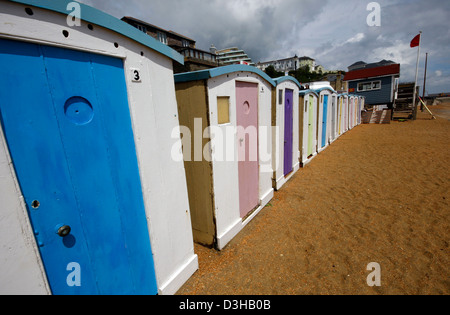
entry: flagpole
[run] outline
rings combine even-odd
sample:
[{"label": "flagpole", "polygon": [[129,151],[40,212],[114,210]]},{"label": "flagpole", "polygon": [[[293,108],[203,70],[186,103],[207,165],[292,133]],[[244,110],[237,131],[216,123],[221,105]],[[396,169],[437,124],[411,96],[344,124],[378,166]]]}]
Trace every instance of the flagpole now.
[{"label": "flagpole", "polygon": [[414,88],[413,101],[414,121],[416,119],[417,113],[416,103],[417,89],[418,73],[419,69],[420,55],[420,50],[422,38],[422,31],[420,31],[420,35],[419,42],[417,58],[416,69],[415,84]]},{"label": "flagpole", "polygon": [[[424,79],[423,88],[423,92],[422,99],[425,100],[426,87],[427,73],[428,56],[428,52],[426,53],[425,68]],[[424,109],[423,104],[421,104],[421,110],[423,113]]]}]

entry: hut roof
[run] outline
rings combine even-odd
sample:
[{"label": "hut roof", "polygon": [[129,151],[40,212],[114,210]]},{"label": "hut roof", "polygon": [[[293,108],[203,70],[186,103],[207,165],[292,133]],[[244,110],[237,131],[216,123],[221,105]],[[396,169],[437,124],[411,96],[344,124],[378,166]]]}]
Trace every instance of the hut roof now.
[{"label": "hut roof", "polygon": [[283,82],[287,81],[291,81],[298,85],[299,88],[303,87],[302,86],[297,79],[291,76],[285,76],[281,77],[273,79],[277,85],[281,84]]},{"label": "hut roof", "polygon": [[237,65],[232,65],[203,70],[191,72],[177,74],[173,77],[175,77],[175,82],[177,83],[193,81],[201,80],[205,80],[223,75],[232,73],[237,72],[251,72],[257,74],[263,78],[273,86],[276,87],[275,81],[269,77],[266,73],[257,68],[252,66],[236,64]]},{"label": "hut roof", "polygon": [[[80,18],[84,21],[103,27],[129,38],[143,45],[148,47],[157,52],[176,61],[181,64],[184,64],[184,57],[176,51],[128,24],[112,16],[101,11],[81,3],[77,3],[80,5],[82,14]],[[68,14],[67,5],[72,1],[66,0],[59,1],[51,0],[11,0],[9,1],[45,9],[66,15]]]},{"label": "hut roof", "polygon": [[314,94],[316,97],[320,97],[319,96],[315,90],[307,89],[309,90],[302,90],[298,93],[301,95]]},{"label": "hut roof", "polygon": [[315,90],[317,94],[321,94],[319,93],[325,90],[328,90],[332,92],[333,93],[337,93],[331,86],[329,87],[323,87],[316,89]]}]

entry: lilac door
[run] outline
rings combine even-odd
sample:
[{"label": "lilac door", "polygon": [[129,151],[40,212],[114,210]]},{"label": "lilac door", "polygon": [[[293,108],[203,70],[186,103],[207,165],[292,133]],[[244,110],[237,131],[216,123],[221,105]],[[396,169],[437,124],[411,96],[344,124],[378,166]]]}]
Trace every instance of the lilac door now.
[{"label": "lilac door", "polygon": [[258,84],[243,82],[236,82],[237,130],[237,140],[239,164],[239,190],[240,212],[242,219],[246,216],[259,205],[259,165],[258,142]]},{"label": "lilac door", "polygon": [[284,175],[287,175],[293,171],[293,90],[285,89],[285,122],[284,145]]},{"label": "lilac door", "polygon": [[323,109],[322,122],[322,149],[327,143],[327,133],[328,109],[328,95],[324,95]]}]

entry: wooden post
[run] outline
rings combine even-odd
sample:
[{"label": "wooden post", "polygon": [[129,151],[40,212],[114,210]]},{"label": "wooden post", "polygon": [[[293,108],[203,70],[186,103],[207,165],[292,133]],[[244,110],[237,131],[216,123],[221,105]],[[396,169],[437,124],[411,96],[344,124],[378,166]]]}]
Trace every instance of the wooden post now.
[{"label": "wooden post", "polygon": [[415,120],[417,119],[417,115],[419,104],[418,98],[420,97],[419,94],[419,86],[416,86],[414,92],[414,97],[413,116],[413,120]]},{"label": "wooden post", "polygon": [[[428,54],[429,53],[426,53],[425,70],[424,78],[423,91],[422,99],[425,100],[426,87],[427,71]],[[422,113],[424,110],[424,106],[422,101],[421,105],[421,109]]]},{"label": "wooden post", "polygon": [[416,120],[417,116],[417,94],[418,96],[417,84],[418,76],[420,56],[420,52],[422,37],[422,31],[420,31],[419,43],[417,57],[416,71],[415,82],[414,92],[413,99],[413,120]]},{"label": "wooden post", "polygon": [[432,119],[436,120],[436,117],[434,115],[429,109],[421,98],[419,96],[419,99],[422,104],[426,109],[428,112],[432,117]]}]

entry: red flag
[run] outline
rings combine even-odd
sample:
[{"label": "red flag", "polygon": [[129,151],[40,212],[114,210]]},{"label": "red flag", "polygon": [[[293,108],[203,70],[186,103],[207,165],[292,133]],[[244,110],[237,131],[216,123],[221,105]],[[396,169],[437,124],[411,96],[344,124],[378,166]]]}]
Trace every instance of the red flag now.
[{"label": "red flag", "polygon": [[421,34],[417,35],[411,42],[410,47],[412,48],[416,47],[420,45],[420,42]]}]

